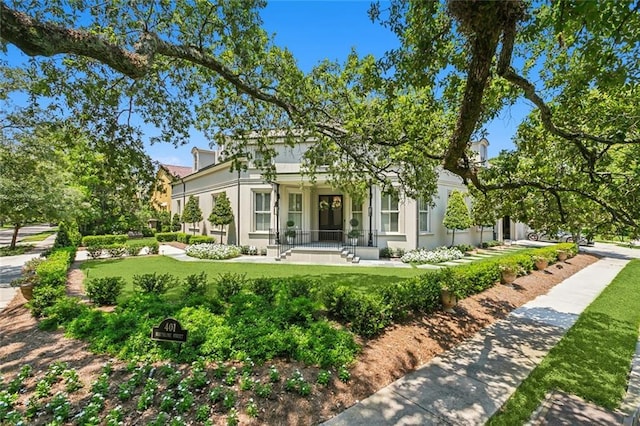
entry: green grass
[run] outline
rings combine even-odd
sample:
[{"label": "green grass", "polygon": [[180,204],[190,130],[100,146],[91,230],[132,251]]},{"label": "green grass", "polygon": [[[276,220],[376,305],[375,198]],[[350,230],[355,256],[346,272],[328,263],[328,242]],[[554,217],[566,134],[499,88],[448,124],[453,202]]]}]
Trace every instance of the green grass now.
[{"label": "green grass", "polygon": [[11,256],[21,255],[27,253],[33,249],[35,245],[16,245],[15,249],[11,249],[7,246],[0,247],[0,257]]},{"label": "green grass", "polygon": [[84,262],[81,267],[88,279],[112,276],[119,276],[124,278],[128,284],[124,291],[125,295],[132,293],[132,276],[155,272],[159,274],[168,273],[180,279],[192,274],[203,272],[207,274],[210,280],[214,280],[219,274],[227,273],[246,274],[246,278],[250,279],[262,277],[290,277],[294,276],[311,277],[319,279],[323,282],[333,282],[343,284],[364,291],[425,273],[425,271],[417,268],[357,267],[317,265],[275,264],[235,263],[220,261],[196,262],[184,262],[162,256],[151,256],[120,259],[109,259]]},{"label": "green grass", "polygon": [[55,230],[51,230],[32,235],[24,237],[25,238],[20,238],[20,242],[36,242],[45,240],[48,237],[56,233],[58,229],[53,229]]},{"label": "green grass", "polygon": [[574,394],[608,409],[617,409],[625,395],[630,362],[635,350],[640,324],[640,295],[637,278],[640,273],[640,260],[632,260],[603,292],[583,313],[575,324],[540,364],[519,387],[502,409],[487,423],[493,425],[505,425],[522,424],[528,420],[532,412],[537,408],[547,392],[557,389]]}]

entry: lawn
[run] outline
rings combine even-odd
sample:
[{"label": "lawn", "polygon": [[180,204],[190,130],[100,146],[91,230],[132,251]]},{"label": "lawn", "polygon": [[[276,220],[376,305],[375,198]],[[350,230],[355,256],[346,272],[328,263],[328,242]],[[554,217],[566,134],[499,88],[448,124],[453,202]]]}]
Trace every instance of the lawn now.
[{"label": "lawn", "polygon": [[57,229],[46,231],[36,234],[27,236],[20,238],[20,242],[24,243],[25,242],[37,242],[42,241],[49,237],[57,232]]},{"label": "lawn", "polygon": [[115,276],[123,277],[128,283],[123,293],[130,294],[132,290],[132,276],[155,272],[159,274],[168,273],[180,279],[192,274],[205,272],[212,281],[220,274],[228,273],[245,274],[248,279],[263,277],[291,277],[298,276],[318,279],[325,283],[331,282],[343,284],[363,291],[404,279],[424,274],[425,270],[414,268],[363,267],[288,264],[284,263],[272,264],[241,263],[218,261],[184,262],[163,256],[151,256],[130,258],[87,261],[82,263],[81,268],[88,279]]},{"label": "lawn", "polygon": [[625,395],[631,359],[634,354],[640,325],[640,292],[637,285],[637,277],[640,273],[640,260],[633,260],[622,270],[614,280],[583,313],[575,324],[540,364],[519,387],[502,409],[489,421],[490,425],[508,425],[525,423],[549,391],[557,389],[576,395],[609,409],[617,409]]}]

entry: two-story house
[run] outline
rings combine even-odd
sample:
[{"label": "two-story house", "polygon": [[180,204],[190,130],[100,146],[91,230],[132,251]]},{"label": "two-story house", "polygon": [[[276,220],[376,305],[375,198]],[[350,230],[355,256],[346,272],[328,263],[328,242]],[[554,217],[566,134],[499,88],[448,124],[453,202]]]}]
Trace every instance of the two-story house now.
[{"label": "two-story house", "polygon": [[[449,194],[456,189],[465,192],[466,188],[459,177],[444,171],[439,174],[438,189],[432,208],[428,202],[385,194],[378,186],[372,184],[365,199],[358,200],[332,187],[321,174],[313,182],[301,173],[301,156],[311,143],[301,142],[293,148],[276,142],[275,179],[266,181],[260,169],[249,161],[246,170],[231,172],[231,162],[220,157],[222,150],[214,151],[193,148],[193,173],[173,182],[171,206],[172,213],[181,213],[190,196],[196,197],[205,219],[194,229],[185,224],[185,231],[215,236],[219,242],[221,231],[207,220],[217,197],[224,191],[231,202],[235,221],[225,229],[225,240],[231,244],[255,246],[268,249],[268,255],[284,259],[286,255],[299,260],[338,260],[347,251],[353,256],[363,259],[378,259],[381,248],[403,249],[432,248],[451,244],[451,233],[442,224]],[[455,243],[478,244],[480,240],[480,228],[473,227],[462,231],[456,231]],[[479,162],[486,163],[488,142],[485,138],[471,145]],[[494,238],[494,229],[484,228],[483,241]]]}]

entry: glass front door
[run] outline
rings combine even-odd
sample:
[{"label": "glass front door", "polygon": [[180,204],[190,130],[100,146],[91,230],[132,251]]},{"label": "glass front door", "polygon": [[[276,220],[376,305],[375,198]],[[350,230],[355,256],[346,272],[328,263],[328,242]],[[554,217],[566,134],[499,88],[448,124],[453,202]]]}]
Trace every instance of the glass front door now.
[{"label": "glass front door", "polygon": [[319,208],[319,241],[342,241],[343,221],[343,199],[342,195],[320,195],[318,204]]}]

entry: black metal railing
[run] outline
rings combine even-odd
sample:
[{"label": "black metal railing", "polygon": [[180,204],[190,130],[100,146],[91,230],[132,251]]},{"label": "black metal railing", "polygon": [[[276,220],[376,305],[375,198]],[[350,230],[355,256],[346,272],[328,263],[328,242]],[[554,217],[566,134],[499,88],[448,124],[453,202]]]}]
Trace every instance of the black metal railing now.
[{"label": "black metal railing", "polygon": [[283,252],[295,247],[316,248],[341,248],[348,247],[355,256],[358,247],[377,247],[377,241],[378,237],[377,230],[354,230],[350,231],[336,230],[281,230],[277,233],[275,229],[270,229],[269,238],[269,244],[278,246],[278,255]]}]

